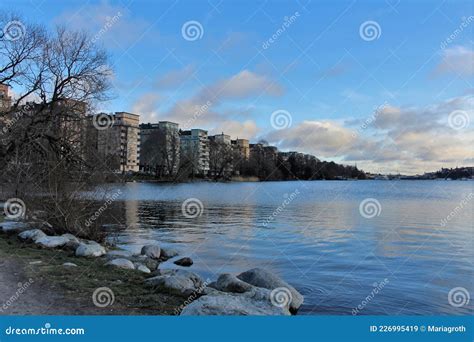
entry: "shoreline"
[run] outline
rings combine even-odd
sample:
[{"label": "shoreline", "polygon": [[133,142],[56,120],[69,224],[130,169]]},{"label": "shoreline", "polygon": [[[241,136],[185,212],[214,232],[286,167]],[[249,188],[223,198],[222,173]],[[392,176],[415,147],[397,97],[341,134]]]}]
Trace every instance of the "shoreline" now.
[{"label": "shoreline", "polygon": [[[212,315],[248,315],[252,316],[295,315],[305,300],[303,295],[277,275],[265,269],[254,268],[236,275],[221,273],[215,281],[205,280],[195,273],[186,269],[193,265],[193,260],[172,249],[162,249],[158,244],[144,245],[139,254],[129,254],[124,250],[102,246],[95,241],[81,239],[67,233],[60,235],[46,235],[35,221],[13,221],[0,219],[0,258],[3,262],[3,270],[0,274],[3,286],[9,289],[18,286],[18,290],[12,295],[5,291],[0,291],[0,312],[8,314],[75,315],[105,314],[112,315],[189,315],[193,316]],[[176,257],[181,258],[172,262],[180,267],[172,269],[161,269],[160,264]],[[28,281],[22,284],[17,276]],[[15,273],[4,271],[16,268]],[[29,311],[25,307],[36,308]]]}]

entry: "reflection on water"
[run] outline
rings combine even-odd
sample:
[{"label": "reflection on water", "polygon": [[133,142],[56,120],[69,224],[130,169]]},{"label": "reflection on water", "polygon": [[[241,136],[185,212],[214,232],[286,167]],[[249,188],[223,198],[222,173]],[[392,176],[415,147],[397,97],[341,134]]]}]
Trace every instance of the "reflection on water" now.
[{"label": "reflection on water", "polygon": [[[473,295],[473,202],[461,210],[444,226],[439,223],[473,190],[473,182],[411,181],[356,181],[352,182],[279,182],[257,183],[207,183],[168,185],[136,183],[112,186],[112,190],[121,188],[122,196],[107,213],[107,222],[125,225],[126,229],[111,233],[110,238],[118,242],[119,246],[137,253],[143,244],[156,240],[163,246],[171,246],[195,261],[191,269],[206,278],[214,279],[222,272],[238,273],[254,267],[268,268],[280,275],[305,295],[305,302],[300,314],[349,314],[371,294],[375,282],[389,281],[379,293],[368,301],[358,314],[472,314],[472,302],[458,309],[448,304],[448,291],[455,287],[464,287]],[[366,198],[376,198],[381,204],[381,214],[369,220],[359,214],[359,203]],[[190,218],[183,216],[181,204],[190,197],[203,201],[204,209],[201,216]],[[177,267],[170,261],[161,267]],[[289,199],[296,189],[299,195]]]}]

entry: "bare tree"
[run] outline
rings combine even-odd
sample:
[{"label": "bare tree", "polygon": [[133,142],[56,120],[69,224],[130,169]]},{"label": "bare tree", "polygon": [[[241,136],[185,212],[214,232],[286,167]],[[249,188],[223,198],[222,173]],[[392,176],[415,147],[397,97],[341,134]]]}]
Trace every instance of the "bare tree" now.
[{"label": "bare tree", "polygon": [[[89,211],[89,205],[80,199],[80,193],[88,187],[96,185],[91,181],[98,167],[105,167],[98,157],[93,163],[90,158],[86,158],[85,134],[87,127],[87,116],[89,109],[94,103],[107,99],[109,95],[111,70],[106,52],[93,44],[86,33],[71,31],[61,26],[49,33],[42,27],[25,23],[20,19],[10,15],[2,15],[0,21],[9,20],[19,22],[24,32],[13,40],[5,34],[0,39],[1,50],[0,59],[0,83],[15,88],[16,97],[10,107],[1,113],[2,135],[0,142],[0,164],[9,171],[4,176],[12,175],[15,170],[23,176],[19,182],[17,176],[3,181],[15,181],[17,195],[21,187],[22,197],[29,200],[29,206],[35,207],[39,203],[50,214],[49,219],[57,231],[65,231],[89,236],[92,232],[84,232],[83,223]],[[40,201],[33,201],[37,194],[44,196]],[[78,207],[78,203],[84,204]]]}]

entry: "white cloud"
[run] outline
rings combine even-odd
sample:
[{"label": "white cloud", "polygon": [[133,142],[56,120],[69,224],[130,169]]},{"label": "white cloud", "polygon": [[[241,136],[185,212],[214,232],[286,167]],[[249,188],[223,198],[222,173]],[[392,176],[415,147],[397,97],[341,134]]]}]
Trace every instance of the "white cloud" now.
[{"label": "white cloud", "polygon": [[437,67],[435,71],[436,74],[454,73],[463,76],[470,76],[474,75],[474,51],[468,48],[461,46],[456,46],[456,47],[445,49],[443,53],[442,59],[440,63]]},{"label": "white cloud", "polygon": [[[269,132],[263,138],[285,150],[299,150],[329,159],[342,158],[346,163],[356,163],[363,168],[373,170],[391,171],[398,170],[409,174],[437,169],[443,167],[466,165],[467,161],[474,159],[474,131],[472,125],[472,121],[474,117],[474,96],[463,96],[430,106],[420,108],[412,107],[407,108],[403,107],[399,108],[387,105],[379,112],[372,123],[366,127],[351,129],[339,123],[330,121],[304,121],[287,129]],[[456,110],[461,111],[471,124],[459,130],[453,129],[448,122],[449,114]],[[351,122],[352,128],[355,123]]]}]

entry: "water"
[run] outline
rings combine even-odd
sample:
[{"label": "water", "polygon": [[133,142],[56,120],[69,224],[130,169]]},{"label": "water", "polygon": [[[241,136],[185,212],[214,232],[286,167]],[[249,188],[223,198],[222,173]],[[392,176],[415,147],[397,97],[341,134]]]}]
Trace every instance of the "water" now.
[{"label": "water", "polygon": [[[473,181],[328,181],[294,182],[237,183],[204,183],[169,185],[142,183],[133,183],[113,186],[108,190],[118,198],[114,205],[120,207],[109,211],[109,223],[126,223],[127,229],[110,234],[120,247],[138,253],[142,245],[153,241],[179,250],[182,256],[190,256],[195,264],[189,269],[213,281],[222,272],[238,273],[254,267],[262,267],[274,271],[305,295],[305,302],[298,314],[352,314],[359,305],[357,314],[370,315],[399,315],[472,314],[474,298],[467,304],[462,292],[452,299],[466,305],[455,307],[449,303],[448,294],[451,289],[461,286],[473,296]],[[183,216],[182,205],[187,198],[198,198],[204,206],[201,215],[194,218]],[[359,205],[366,198],[376,199],[381,207],[374,206],[375,212],[362,212],[367,216],[379,213],[372,218],[361,216]],[[162,269],[178,267],[169,261],[161,265]]]}]

